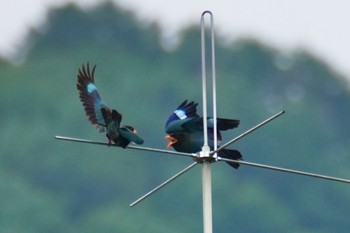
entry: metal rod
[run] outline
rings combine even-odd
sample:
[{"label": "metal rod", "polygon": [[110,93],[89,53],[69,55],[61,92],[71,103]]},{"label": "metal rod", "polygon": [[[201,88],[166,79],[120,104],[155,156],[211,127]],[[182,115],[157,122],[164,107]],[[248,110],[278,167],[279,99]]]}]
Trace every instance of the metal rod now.
[{"label": "metal rod", "polygon": [[170,178],[153,189],[138,199],[132,203],[131,202],[130,207],[132,207],[139,203],[157,191],[158,191],[166,185],[168,184],[183,174],[188,171],[196,165],[199,163],[197,162],[195,162],[193,163],[181,171]]},{"label": "metal rod", "polygon": [[217,105],[216,86],[216,74],[215,47],[215,41],[214,22],[214,18],[211,12],[210,11],[211,21],[211,47],[212,67],[212,92],[213,98],[212,96],[213,106],[213,121],[214,125],[213,129],[214,137],[214,150],[216,150],[218,146],[217,137]]},{"label": "metal rod", "polygon": [[219,148],[218,149],[211,152],[210,155],[212,155],[222,150],[228,146],[229,145],[237,141],[251,133],[257,129],[268,123],[285,113],[285,111],[281,111],[276,114],[265,120],[257,125],[246,131],[240,135],[231,140],[223,145]]},{"label": "metal rod", "polygon": [[306,172],[301,171],[297,170],[290,169],[273,166],[266,165],[262,164],[249,162],[246,161],[236,160],[227,159],[219,157],[217,159],[218,161],[233,162],[242,164],[250,166],[256,167],[273,170],[278,171],[295,174],[312,177],[322,179],[340,182],[346,183],[350,184],[350,180],[346,179],[329,176],[322,175],[314,173]]},{"label": "metal rod", "polygon": [[203,132],[204,142],[204,146],[208,147],[208,143],[207,124],[207,90],[206,83],[207,85],[206,76],[206,57],[205,38],[205,30],[204,15],[208,12],[203,12],[201,19],[201,50],[202,70],[202,85],[203,113],[203,128],[204,128]]},{"label": "metal rod", "polygon": [[202,179],[203,205],[203,209],[204,233],[212,233],[213,226],[212,219],[212,192],[211,171],[211,164],[212,163],[204,161],[206,162],[203,162],[202,175]]},{"label": "metal rod", "polygon": [[[291,173],[319,178],[329,180],[341,182],[346,183],[350,183],[350,180],[328,176],[312,173],[295,170],[278,167],[263,164],[248,162],[249,161],[233,160],[227,159],[219,157],[218,156],[218,161],[234,162],[250,166],[258,167],[267,169],[274,170]],[[190,157],[197,158],[197,156],[193,154],[182,153],[164,150],[142,147],[132,147],[129,149],[136,149],[150,151],[155,152],[172,154]],[[108,143],[92,141],[83,139],[66,137],[60,136],[55,136],[56,139],[77,142],[101,145],[108,145]],[[111,146],[116,146],[112,144]]]},{"label": "metal rod", "polygon": [[[215,67],[215,58],[214,35],[213,14],[209,11],[203,11],[201,19],[201,37],[202,59],[202,83],[203,105],[203,122],[204,144],[201,153],[203,157],[210,157],[210,149],[208,143],[207,114],[207,107],[206,68],[205,45],[205,30],[204,15],[209,14],[211,19],[210,26],[211,30],[212,66],[212,71],[213,105],[214,129],[214,138],[215,150],[217,146],[217,139],[216,134],[217,130],[216,125],[216,90]],[[212,198],[211,194],[212,190],[211,183],[211,167],[209,162],[205,161],[203,163],[202,177],[203,207],[203,227],[204,233],[212,233],[213,229],[212,225]]]},{"label": "metal rod", "polygon": [[[197,155],[195,154],[186,153],[173,151],[159,149],[146,147],[136,146],[129,146],[131,145],[127,146],[127,149],[141,150],[146,151],[161,153],[169,154],[178,155],[195,158],[197,158]],[[59,139],[60,140],[76,142],[83,143],[108,146],[118,147],[117,145],[113,144],[107,144],[109,143],[95,141],[77,138],[68,137],[62,136],[55,136],[55,139]]]}]

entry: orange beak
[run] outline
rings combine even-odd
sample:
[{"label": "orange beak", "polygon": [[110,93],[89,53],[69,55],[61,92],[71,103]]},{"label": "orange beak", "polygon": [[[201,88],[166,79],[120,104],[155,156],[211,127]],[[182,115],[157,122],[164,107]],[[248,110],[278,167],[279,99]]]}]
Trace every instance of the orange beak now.
[{"label": "orange beak", "polygon": [[177,139],[169,135],[166,135],[165,138],[165,140],[166,138],[169,142],[167,146],[167,148],[169,148],[173,146],[177,141]]}]

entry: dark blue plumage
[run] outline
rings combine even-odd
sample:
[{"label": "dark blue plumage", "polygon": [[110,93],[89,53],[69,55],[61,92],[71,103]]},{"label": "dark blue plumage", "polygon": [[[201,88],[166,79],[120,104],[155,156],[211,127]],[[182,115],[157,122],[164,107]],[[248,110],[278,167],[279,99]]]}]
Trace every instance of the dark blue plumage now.
[{"label": "dark blue plumage", "polygon": [[86,67],[83,64],[82,67],[79,71],[77,77],[77,88],[79,91],[79,96],[82,103],[85,111],[91,123],[97,125],[98,130],[102,132],[106,131],[106,135],[109,141],[109,143],[114,142],[118,146],[125,148],[131,142],[138,144],[142,144],[143,140],[136,134],[137,132],[133,127],[129,126],[120,126],[122,115],[118,111],[113,109],[109,109],[102,99],[95,85],[94,80],[94,76],[96,64],[90,72],[89,62]]},{"label": "dark blue plumage", "polygon": [[[196,108],[198,104],[194,102],[188,102],[185,100],[169,117],[165,126],[166,138],[169,142],[168,147],[173,147],[176,151],[190,153],[196,153],[202,150],[202,147],[204,143],[203,130],[204,132],[203,123],[203,118],[198,115]],[[239,120],[217,118],[217,139],[219,143],[222,139],[221,131],[236,128],[240,122]],[[219,156],[224,158],[237,160],[241,160],[242,156],[240,152],[236,150],[224,149],[218,153]],[[214,134],[213,130],[214,124],[213,118],[207,117],[208,139],[208,144],[213,151],[214,143]],[[239,164],[235,163],[227,163],[235,168],[239,168]]]}]

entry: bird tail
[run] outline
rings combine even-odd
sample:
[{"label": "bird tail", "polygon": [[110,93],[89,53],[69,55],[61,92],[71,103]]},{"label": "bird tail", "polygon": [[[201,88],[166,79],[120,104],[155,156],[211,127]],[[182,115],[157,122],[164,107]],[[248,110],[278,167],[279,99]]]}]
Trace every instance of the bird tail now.
[{"label": "bird tail", "polygon": [[[242,160],[242,158],[243,158],[241,154],[238,150],[224,149],[218,153],[219,157],[225,158],[227,159],[238,160]],[[228,164],[234,168],[237,169],[240,165],[239,163],[231,162],[227,162],[227,164]]]}]

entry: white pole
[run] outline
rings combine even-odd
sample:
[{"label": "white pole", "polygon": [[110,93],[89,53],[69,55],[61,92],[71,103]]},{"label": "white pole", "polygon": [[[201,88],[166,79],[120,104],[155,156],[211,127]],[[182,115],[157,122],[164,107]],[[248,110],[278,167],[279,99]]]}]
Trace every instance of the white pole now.
[{"label": "white pole", "polygon": [[[202,63],[202,86],[203,108],[203,129],[204,144],[201,151],[200,155],[203,159],[202,179],[203,205],[203,228],[204,233],[212,233],[213,229],[212,222],[212,198],[211,175],[211,165],[209,159],[206,161],[207,158],[210,158],[210,149],[208,143],[207,117],[207,106],[206,67],[205,44],[205,30],[204,15],[208,13],[211,18],[211,26],[212,52],[211,56],[214,56],[213,51],[214,50],[213,43],[213,17],[211,11],[206,11],[202,13],[201,22],[201,41]],[[212,57],[213,85],[213,89],[215,88],[215,59],[216,58]],[[216,92],[213,90],[213,101],[216,101]],[[214,106],[214,114],[216,118],[216,105],[217,103],[213,102]],[[218,143],[214,142],[216,150],[217,144]],[[216,130],[216,125],[214,128],[214,135]],[[214,126],[216,123],[216,119],[214,121]],[[214,141],[217,139],[214,137]]]},{"label": "white pole", "polygon": [[203,225],[204,227],[203,232],[206,233],[212,233],[212,227],[213,229],[212,222],[212,198],[211,173],[211,163],[209,162],[203,162],[202,176],[203,196]]}]

